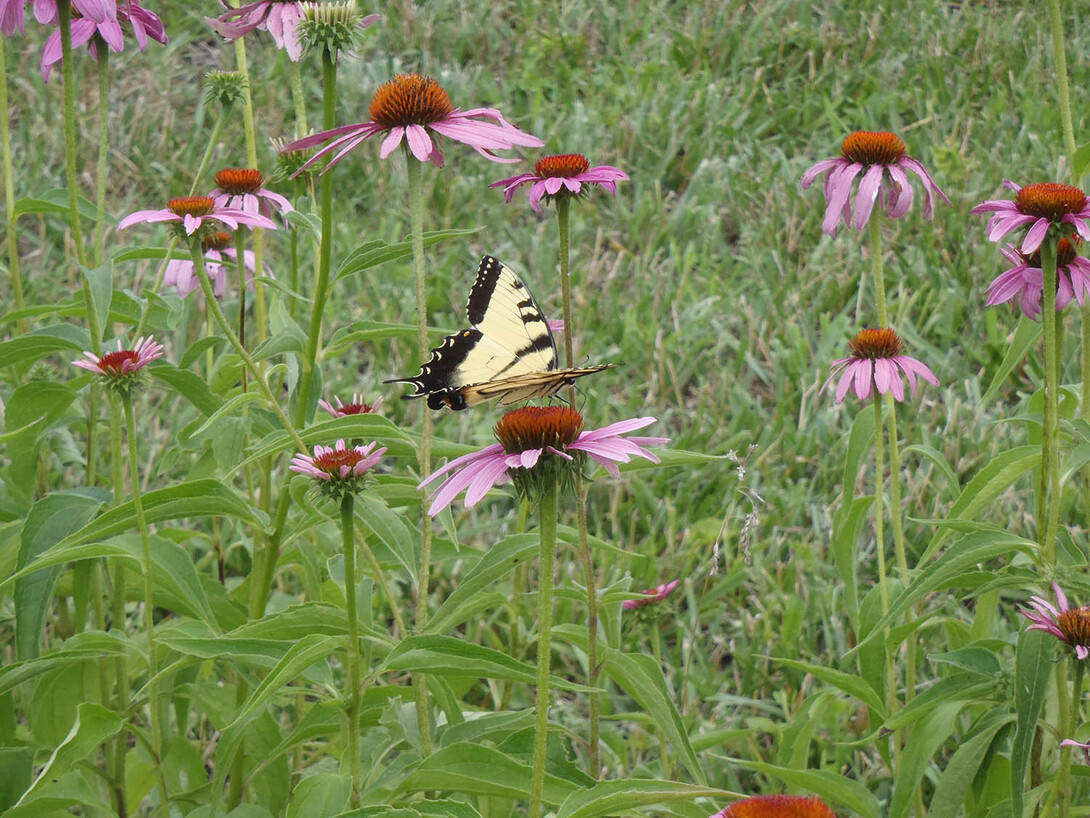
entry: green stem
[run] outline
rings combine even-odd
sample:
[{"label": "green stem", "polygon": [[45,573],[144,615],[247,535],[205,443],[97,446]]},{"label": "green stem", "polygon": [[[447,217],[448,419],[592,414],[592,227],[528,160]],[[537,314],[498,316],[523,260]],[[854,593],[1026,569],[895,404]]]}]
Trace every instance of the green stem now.
[{"label": "green stem", "polygon": [[[1049,0],[1048,4],[1057,82],[1064,143],[1070,172],[1075,174],[1075,164],[1076,148],[1072,117],[1068,76],[1064,44],[1064,37],[1061,17],[1060,0]],[[1075,185],[1079,184],[1076,178]]]},{"label": "green stem", "polygon": [[[320,188],[321,234],[317,283],[313,295],[313,305],[296,410],[297,422],[302,425],[309,414],[309,407],[318,347],[320,341],[322,318],[325,305],[331,265],[332,223],[332,175],[327,172],[321,176]],[[336,82],[336,61],[328,49],[322,51],[323,97],[323,124],[325,129],[333,129],[335,122]]]},{"label": "green stem", "polygon": [[[564,339],[565,357],[564,367],[569,368],[573,367],[574,349],[574,326],[572,322],[570,272],[569,218],[570,200],[568,196],[561,196],[556,201],[559,251],[562,291],[563,314],[565,323],[563,335]],[[574,386],[569,385],[568,403],[574,406]]]},{"label": "green stem", "polygon": [[870,241],[872,272],[875,285],[875,294],[879,329],[888,326],[887,306],[881,245],[880,218],[876,212],[870,220]]},{"label": "green stem", "polygon": [[[244,134],[248,166],[254,169],[258,169],[253,100],[244,39],[240,37],[234,41],[237,72],[242,76],[245,90],[243,112]],[[260,279],[260,272],[263,268],[263,228],[254,228],[253,237],[255,263],[254,302],[255,322],[257,326],[258,344],[267,338],[267,319],[264,286]]]},{"label": "green stem", "polygon": [[[2,156],[7,232],[9,268],[15,310],[20,311],[25,307],[19,261],[16,222],[13,168],[11,146],[11,131],[8,98],[8,86],[6,72],[6,60],[4,46],[4,38],[0,37],[0,150]],[[26,331],[25,319],[19,318],[16,323],[16,333],[20,335]]]},{"label": "green stem", "polygon": [[305,97],[302,81],[300,64],[289,59],[289,77],[295,117],[295,135],[297,139],[306,136],[308,131]]},{"label": "green stem", "polygon": [[341,519],[347,623],[347,675],[345,696],[347,703],[347,717],[345,741],[351,778],[351,802],[353,807],[360,806],[361,771],[360,767],[359,744],[360,691],[358,618],[356,595],[356,548],[354,532],[354,496],[347,492],[341,500]]},{"label": "green stem", "polygon": [[[86,267],[86,258],[83,245],[79,208],[78,169],[78,142],[76,128],[73,56],[71,38],[71,0],[58,0],[57,6],[61,39],[64,124],[66,151],[66,182],[68,190],[70,216],[73,241],[76,256],[78,263]],[[96,341],[101,337],[92,326],[92,333]],[[89,288],[85,282],[85,295],[89,296]],[[98,348],[92,350],[97,354]]]},{"label": "green stem", "polygon": [[397,636],[402,639],[408,634],[403,616],[394,596],[386,574],[364,538],[362,545],[364,553],[390,607],[398,631]]},{"label": "green stem", "polygon": [[98,60],[97,64],[99,99],[99,133],[98,158],[96,172],[96,212],[95,235],[93,263],[96,267],[102,264],[104,251],[105,206],[109,153],[109,94],[110,90],[109,69],[109,48],[100,42],[98,50]]},{"label": "green stem", "polygon": [[[237,267],[239,278],[239,297],[238,336],[240,344],[244,349],[246,345],[245,336],[245,316],[247,283],[244,257],[245,247],[244,234],[243,229],[235,230],[235,244]],[[242,374],[242,386],[243,392],[247,391],[246,374],[245,369]]]},{"label": "green stem", "polygon": [[[660,748],[660,756],[661,778],[670,779],[670,770],[668,749],[665,737],[661,727],[656,724],[655,731]],[[661,640],[658,623],[652,622],[650,627],[652,650],[656,664],[662,667]]]},{"label": "green stem", "polygon": [[153,562],[151,552],[149,530],[142,503],[137,454],[137,439],[134,409],[131,394],[123,393],[122,397],[128,443],[128,458],[130,486],[134,511],[141,540],[144,582],[144,623],[147,637],[148,659],[148,678],[151,744],[155,755],[154,764],[160,771],[161,803],[164,807],[169,801],[164,777],[161,773],[163,756],[162,751],[165,734],[165,726],[162,722],[161,715],[156,648],[154,632],[154,596],[152,574]]},{"label": "green stem", "polygon": [[[419,355],[425,360],[429,351],[427,321],[426,280],[423,241],[423,202],[421,164],[409,151],[406,143],[407,180],[411,227]],[[421,555],[416,585],[415,630],[420,633],[428,621],[428,592],[430,585],[432,538],[432,520],[427,511],[427,492],[422,490]],[[425,756],[431,753],[431,735],[427,686],[424,675],[417,673],[412,676],[422,750]],[[430,408],[424,407],[418,460],[422,482],[431,474],[431,450],[432,420]]]},{"label": "green stem", "polygon": [[188,195],[195,195],[202,180],[210,167],[212,159],[226,120],[231,111],[232,105],[226,104],[216,118],[203,155],[190,187]]},{"label": "green stem", "polygon": [[1056,343],[1058,336],[1055,302],[1057,290],[1057,239],[1049,235],[1041,246],[1041,257],[1043,280],[1041,311],[1043,327],[1045,352],[1045,373],[1042,448],[1042,468],[1038,509],[1044,509],[1046,515],[1039,519],[1038,530],[1041,557],[1040,562],[1044,565],[1053,565],[1055,561],[1055,541],[1059,507],[1059,469],[1057,439],[1058,377],[1058,367]]},{"label": "green stem", "polygon": [[204,294],[207,308],[214,320],[243,361],[263,397],[293,440],[299,452],[307,452],[307,446],[273,395],[252,358],[231,329],[215,296],[213,287],[206,272],[200,238],[194,235],[190,240],[190,251],[194,266]]},{"label": "green stem", "polygon": [[550,701],[551,633],[553,610],[553,579],[555,564],[557,517],[557,490],[554,484],[542,494],[539,509],[540,561],[539,574],[539,630],[537,643],[538,661],[538,673],[535,712],[535,738],[530,796],[529,818],[539,818],[542,806],[545,771],[548,725],[548,709]]},{"label": "green stem", "polygon": [[[121,441],[122,427],[121,409],[117,402],[112,402],[111,415],[111,460],[113,475],[113,503],[118,504],[124,496],[124,460]],[[111,561],[111,615],[113,627],[124,634],[126,630],[126,584],[124,559],[114,557]],[[124,813],[125,756],[128,750],[127,737],[122,733],[115,738],[112,766],[112,776],[117,794],[116,799]],[[125,713],[129,708],[130,694],[126,655],[120,651],[115,659],[116,687],[114,713]]]},{"label": "green stem", "polygon": [[[577,506],[577,522],[580,554],[583,562],[584,576],[588,602],[587,620],[588,636],[587,654],[588,666],[588,687],[597,688],[601,669],[598,657],[598,624],[599,620],[597,579],[588,537],[586,507],[588,484],[579,476],[576,484]],[[589,739],[588,758],[591,777],[598,781],[601,773],[599,746],[600,740],[600,726],[601,696],[595,689],[588,694],[589,704]]]}]

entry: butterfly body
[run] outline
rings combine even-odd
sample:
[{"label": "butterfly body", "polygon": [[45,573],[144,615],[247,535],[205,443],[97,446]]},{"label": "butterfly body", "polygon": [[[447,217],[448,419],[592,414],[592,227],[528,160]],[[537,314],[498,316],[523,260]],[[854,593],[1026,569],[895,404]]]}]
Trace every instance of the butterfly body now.
[{"label": "butterfly body", "polygon": [[541,310],[529,289],[512,270],[491,256],[484,256],[466,306],[471,327],[448,336],[433,350],[417,376],[386,381],[412,384],[416,390],[404,399],[427,397],[430,409],[441,409],[444,405],[457,411],[496,397],[504,405],[532,399],[551,397],[578,378],[613,366],[607,365],[565,370],[557,370],[558,354],[554,337]]}]

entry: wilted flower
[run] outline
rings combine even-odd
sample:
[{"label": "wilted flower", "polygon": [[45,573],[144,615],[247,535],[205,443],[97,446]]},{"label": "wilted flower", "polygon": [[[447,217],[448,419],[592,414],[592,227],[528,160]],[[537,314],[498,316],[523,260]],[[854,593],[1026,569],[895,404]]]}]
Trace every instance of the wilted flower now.
[{"label": "wilted flower", "polygon": [[217,18],[205,18],[206,22],[218,33],[230,42],[256,29],[269,31],[277,47],[285,50],[292,61],[299,61],[302,53],[302,44],[299,37],[298,24],[302,17],[302,3],[289,0],[261,0],[233,8],[224,0],[220,0],[222,6],[229,10]]},{"label": "wilted flower", "polygon": [[438,141],[432,134],[450,138],[468,145],[490,160],[498,162],[513,162],[518,160],[498,157],[492,151],[516,146],[539,147],[543,145],[541,140],[516,128],[506,121],[498,110],[491,108],[475,108],[464,112],[454,107],[446,91],[433,79],[414,74],[401,74],[379,87],[369,107],[371,121],[336,128],[305,137],[288,145],[286,151],[310,148],[333,139],[304,164],[303,169],[336,151],[322,172],[327,171],[368,138],[380,133],[387,134],[380,147],[380,158],[387,158],[404,140],[416,159],[444,166],[444,157]]},{"label": "wilted flower", "polygon": [[73,365],[99,375],[106,386],[120,392],[128,392],[136,383],[138,374],[146,365],[163,356],[163,346],[155,342],[152,336],[139,338],[132,350],[122,349],[120,339],[117,351],[107,352],[100,356],[88,351],[83,352],[84,359],[73,360]]},{"label": "wilted flower", "polygon": [[170,199],[166,209],[138,211],[128,215],[121,220],[117,227],[119,231],[137,223],[173,222],[178,223],[178,228],[184,230],[183,236],[192,236],[198,229],[207,225],[213,229],[217,222],[235,231],[243,224],[253,227],[277,228],[274,222],[261,215],[234,208],[218,207],[211,196],[187,196]]},{"label": "wilted flower", "polygon": [[885,209],[889,219],[901,218],[908,213],[912,200],[912,190],[905,170],[913,171],[922,181],[925,194],[924,216],[929,219],[933,216],[932,191],[949,205],[949,200],[937,186],[921,163],[907,155],[905,144],[897,135],[889,132],[858,131],[851,134],[843,141],[840,156],[820,161],[807,170],[801,178],[802,188],[807,189],[820,174],[828,171],[824,184],[824,194],[827,206],[822,225],[823,232],[835,236],[839,223],[851,224],[851,196],[854,180],[863,172],[855,200],[854,228],[861,229],[866,226],[876,202]]},{"label": "wilted flower", "polygon": [[335,407],[327,401],[321,398],[318,402],[320,407],[329,413],[332,417],[337,418],[353,415],[377,413],[383,401],[381,396],[370,404],[365,403],[360,394],[353,394],[351,403],[343,404],[338,396],[334,396],[337,405]]},{"label": "wilted flower", "polygon": [[708,818],[836,818],[836,814],[820,798],[791,795],[761,795],[740,800]]},{"label": "wilted flower", "polygon": [[462,491],[466,491],[465,506],[470,508],[480,501],[491,488],[514,480],[522,496],[532,496],[538,480],[556,485],[573,466],[577,468],[585,455],[599,463],[613,476],[620,476],[616,463],[628,463],[633,455],[658,463],[658,458],[645,446],[665,444],[669,439],[643,437],[625,438],[620,436],[655,422],[652,416],[618,422],[594,431],[583,431],[583,419],[579,413],[566,407],[550,406],[546,407],[523,407],[506,413],[493,429],[499,442],[449,462],[421,483],[421,488],[447,474],[451,475],[433,495],[429,513],[433,516],[449,505]]},{"label": "wilted flower", "polygon": [[365,446],[360,445],[348,447],[343,439],[337,441],[335,447],[315,446],[313,456],[302,453],[295,454],[289,468],[293,471],[314,478],[318,490],[325,495],[339,498],[345,494],[357,492],[363,488],[367,474],[381,459],[382,455],[388,450],[384,447],[376,449],[377,443],[373,442]]},{"label": "wilted flower", "polygon": [[1019,611],[1033,623],[1026,630],[1039,630],[1052,635],[1072,646],[1079,660],[1086,660],[1090,654],[1090,606],[1071,608],[1065,595],[1058,583],[1052,583],[1057,602],[1055,606],[1045,598],[1035,595],[1030,597],[1029,604],[1033,611],[1023,609]]},{"label": "wilted flower", "polygon": [[[1028,255],[1016,249],[1014,245],[1009,245],[1000,252],[1014,266],[996,277],[989,286],[986,306],[1010,302],[1015,309],[1019,304],[1024,315],[1033,320],[1037,320],[1041,310],[1043,283],[1043,274],[1040,250]],[[1064,309],[1073,299],[1081,306],[1090,292],[1090,259],[1078,256],[1075,243],[1077,239],[1060,239],[1057,250],[1057,287],[1055,305],[1057,311]]]},{"label": "wilted flower", "polygon": [[1090,200],[1081,189],[1069,185],[1056,183],[1036,183],[1021,187],[1009,180],[1004,180],[1003,186],[1017,192],[1015,200],[988,200],[971,209],[974,214],[993,212],[987,226],[987,240],[997,242],[1011,232],[1022,227],[1030,226],[1019,249],[1025,254],[1033,254],[1039,249],[1051,227],[1057,226],[1059,238],[1068,237],[1074,230],[1082,239],[1090,239]]},{"label": "wilted flower", "polygon": [[490,183],[489,188],[503,187],[505,202],[510,204],[516,190],[524,184],[530,184],[529,203],[535,212],[541,212],[540,202],[542,198],[550,199],[562,196],[578,196],[584,193],[583,185],[598,185],[616,196],[616,182],[630,178],[623,171],[611,166],[598,166],[591,168],[587,158],[578,154],[544,156],[534,165],[534,171]]},{"label": "wilted flower", "polygon": [[630,599],[622,602],[622,608],[630,610],[641,608],[663,600],[680,584],[680,580],[674,580],[668,583],[659,585],[655,588],[642,591],[643,597],[639,599]]},{"label": "wilted flower", "polygon": [[832,373],[821,389],[827,388],[831,382],[839,376],[835,402],[840,404],[854,383],[854,391],[861,400],[871,397],[873,387],[879,394],[892,393],[896,400],[903,401],[905,396],[901,376],[907,377],[913,398],[917,387],[917,376],[937,386],[939,381],[930,369],[920,361],[904,354],[903,342],[892,329],[863,329],[849,342],[851,357],[839,359],[831,365]]},{"label": "wilted flower", "polygon": [[[231,246],[233,239],[232,234],[221,231],[205,235],[202,240],[202,247],[204,251],[205,271],[213,286],[214,295],[219,299],[226,293],[227,268],[237,269],[237,250]],[[164,287],[173,286],[181,297],[185,297],[195,290],[199,290],[200,286],[194,263],[191,259],[173,259],[169,261],[164,272],[162,283]],[[244,253],[244,262],[248,283],[252,280],[256,262],[255,254],[247,249]],[[272,271],[265,265],[264,275],[272,277]]]},{"label": "wilted flower", "polygon": [[263,187],[265,179],[259,170],[248,168],[225,168],[214,174],[217,188],[210,193],[217,207],[243,210],[250,213],[261,213],[267,216],[273,212],[286,213],[295,210],[290,202],[284,197]]}]

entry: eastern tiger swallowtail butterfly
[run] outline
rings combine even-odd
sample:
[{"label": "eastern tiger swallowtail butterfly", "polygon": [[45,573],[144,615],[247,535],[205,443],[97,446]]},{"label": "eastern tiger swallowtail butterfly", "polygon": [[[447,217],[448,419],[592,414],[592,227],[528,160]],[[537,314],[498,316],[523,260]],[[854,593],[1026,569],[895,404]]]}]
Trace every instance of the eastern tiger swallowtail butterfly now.
[{"label": "eastern tiger swallowtail butterfly", "polygon": [[409,383],[415,387],[415,392],[405,395],[404,399],[427,397],[429,407],[437,410],[446,405],[455,411],[497,397],[503,405],[552,396],[575,379],[615,366],[611,364],[564,370],[556,369],[558,357],[554,337],[532,293],[512,270],[491,256],[483,256],[468,300],[467,315],[471,327],[448,336],[434,349],[416,377],[392,379],[385,383]]}]

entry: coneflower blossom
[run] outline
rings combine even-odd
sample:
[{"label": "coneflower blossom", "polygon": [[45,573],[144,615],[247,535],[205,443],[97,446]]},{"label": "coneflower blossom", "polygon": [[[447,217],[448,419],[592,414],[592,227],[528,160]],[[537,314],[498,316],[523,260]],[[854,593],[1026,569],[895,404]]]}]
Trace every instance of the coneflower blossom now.
[{"label": "coneflower blossom", "polygon": [[380,158],[386,159],[404,140],[417,160],[431,162],[441,168],[445,162],[437,136],[443,136],[468,145],[487,158],[496,162],[514,162],[519,160],[500,158],[492,152],[517,146],[542,147],[541,140],[516,128],[505,120],[498,110],[491,108],[476,108],[464,111],[454,107],[447,92],[433,79],[414,74],[401,74],[378,88],[368,109],[372,121],[343,126],[305,137],[286,146],[285,150],[307,149],[332,139],[330,143],[315,153],[296,174],[336,151],[322,172],[330,169],[366,140],[379,133],[386,133],[380,149]]},{"label": "coneflower blossom", "polygon": [[287,214],[295,209],[285,197],[263,187],[265,179],[259,170],[248,168],[225,168],[214,174],[217,188],[209,194],[214,200],[216,207],[237,209],[252,213],[261,213],[268,216],[274,211]]},{"label": "coneflower blossom", "polygon": [[342,438],[333,447],[315,446],[313,456],[302,453],[295,454],[289,467],[293,471],[315,479],[315,489],[324,495],[337,498],[356,493],[364,487],[369,472],[379,462],[386,451],[386,447],[376,448],[377,442],[349,447]]},{"label": "coneflower blossom", "polygon": [[[996,277],[989,285],[986,306],[1010,302],[1015,310],[1019,305],[1024,315],[1033,320],[1038,320],[1042,305],[1043,275],[1040,250],[1028,255],[1016,249],[1014,245],[1009,245],[1000,252],[1014,266]],[[1090,292],[1090,260],[1078,255],[1075,243],[1078,239],[1061,239],[1057,248],[1057,288],[1054,307],[1059,312],[1074,300],[1081,306]]]},{"label": "coneflower blossom", "polygon": [[761,795],[740,800],[708,818],[836,818],[836,814],[820,798],[791,795]]},{"label": "coneflower blossom", "polygon": [[[934,214],[932,192],[949,205],[949,199],[938,187],[920,162],[908,156],[905,143],[894,133],[858,131],[851,134],[843,141],[840,156],[820,161],[808,169],[801,177],[802,187],[807,190],[820,174],[827,172],[824,183],[824,195],[827,206],[822,225],[823,232],[834,236],[841,221],[858,229],[865,228],[876,203],[885,209],[889,219],[901,218],[908,213],[912,202],[912,190],[905,170],[911,171],[922,181],[925,195],[924,216],[930,220]],[[853,222],[851,216],[851,197],[854,181],[862,173],[856,196]]]},{"label": "coneflower blossom", "polygon": [[188,196],[170,199],[166,209],[138,211],[125,216],[116,227],[119,231],[138,223],[175,222],[183,229],[186,236],[191,236],[202,226],[213,226],[217,223],[224,225],[233,230],[237,230],[240,225],[276,229],[275,223],[261,215],[234,208],[217,207],[213,198],[209,196]]},{"label": "coneflower blossom", "polygon": [[904,354],[904,344],[892,329],[863,329],[849,343],[852,356],[836,360],[831,366],[832,372],[822,389],[826,389],[833,380],[839,377],[835,401],[840,404],[853,386],[856,395],[861,399],[868,399],[875,388],[881,394],[891,392],[896,400],[903,401],[905,396],[901,376],[907,377],[913,398],[916,392],[918,377],[937,386],[939,381],[930,369],[920,361]]},{"label": "coneflower blossom", "polygon": [[0,0],[0,35],[10,38],[17,30],[22,36],[25,32],[25,7],[27,0]]},{"label": "coneflower blossom", "polygon": [[1069,606],[1066,596],[1057,582],[1052,584],[1057,601],[1056,606],[1044,598],[1036,595],[1030,597],[1029,604],[1033,611],[1023,609],[1019,611],[1032,623],[1026,630],[1039,630],[1054,636],[1072,646],[1079,660],[1084,660],[1090,657],[1090,606],[1073,608]]},{"label": "coneflower blossom", "polygon": [[584,193],[584,186],[597,185],[616,196],[616,182],[629,179],[628,175],[617,168],[606,165],[591,167],[587,158],[578,154],[544,156],[535,165],[533,171],[490,183],[489,188],[503,187],[505,203],[510,203],[517,189],[525,184],[530,184],[529,203],[535,212],[541,212],[540,202],[542,198],[550,199],[565,195],[578,196]]},{"label": "coneflower blossom", "polygon": [[1065,238],[1075,232],[1083,239],[1090,239],[1090,200],[1081,189],[1069,185],[1056,183],[1036,183],[1021,187],[1009,180],[1004,180],[1003,186],[1016,192],[1015,200],[988,200],[972,208],[971,214],[990,212],[994,214],[987,224],[987,239],[996,243],[1012,231],[1029,226],[1020,248],[1022,253],[1028,255],[1035,253],[1041,246],[1050,228],[1056,226],[1059,238]]},{"label": "coneflower blossom", "polygon": [[[220,231],[203,236],[202,246],[204,250],[205,270],[212,284],[214,295],[219,299],[225,294],[228,269],[237,270],[237,251],[232,245],[234,238],[230,233]],[[200,285],[192,259],[171,259],[165,269],[162,283],[163,287],[174,287],[180,297],[185,298],[192,292],[199,289]],[[250,288],[256,263],[255,253],[247,249],[244,253],[244,264]],[[266,264],[264,274],[269,277],[273,275],[271,270]]]},{"label": "coneflower blossom", "polygon": [[[86,45],[93,59],[98,60],[97,50],[99,37],[114,52],[122,52],[124,44],[124,32],[122,24],[129,25],[140,51],[146,50],[149,38],[165,45],[168,41],[162,21],[157,15],[141,6],[137,0],[128,0],[115,6],[112,0],[102,0],[97,3],[84,4],[93,7],[94,16],[79,13],[79,3],[73,3],[73,16],[71,21],[72,49]],[[47,38],[40,57],[40,67],[44,82],[48,82],[53,66],[62,60],[62,51],[59,28]],[[58,20],[54,5],[52,11],[53,22],[49,25],[56,25]]]},{"label": "coneflower blossom", "polygon": [[84,358],[73,361],[73,365],[101,376],[108,386],[119,386],[128,382],[149,363],[163,356],[163,346],[155,342],[152,336],[139,338],[132,350],[122,349],[120,339],[117,351],[107,352],[100,356],[88,351],[83,352]]},{"label": "coneflower blossom", "polygon": [[[70,0],[73,14],[99,23],[117,19],[117,5],[116,0]],[[59,24],[59,12],[56,0],[33,0],[35,18],[40,25],[55,26]]]},{"label": "coneflower blossom", "polygon": [[663,600],[680,584],[680,580],[674,580],[668,583],[659,585],[655,588],[642,591],[643,597],[639,599],[630,599],[622,602],[622,608],[630,610],[641,608]]},{"label": "coneflower blossom", "polygon": [[473,507],[494,487],[514,480],[518,486],[524,478],[534,479],[535,474],[550,478],[549,471],[580,465],[576,458],[586,455],[600,464],[614,477],[620,476],[617,464],[630,462],[633,455],[658,463],[658,459],[646,446],[667,444],[667,438],[636,437],[626,438],[620,436],[655,422],[653,417],[629,419],[592,431],[583,431],[584,420],[579,413],[566,407],[551,406],[546,407],[523,407],[504,414],[493,430],[499,442],[449,462],[420,484],[421,488],[446,475],[450,475],[432,497],[428,514],[436,515],[465,490],[465,508]]},{"label": "coneflower blossom", "polygon": [[256,29],[268,31],[278,48],[283,48],[293,62],[298,62],[302,54],[302,43],[299,37],[298,24],[302,17],[302,3],[288,0],[260,0],[256,2],[243,4],[236,8],[231,7],[225,0],[220,0],[221,5],[228,10],[217,18],[204,18],[210,27],[230,42]]},{"label": "coneflower blossom", "polygon": [[383,400],[381,396],[370,404],[365,403],[360,394],[353,394],[351,402],[343,405],[339,397],[335,396],[336,406],[323,399],[318,400],[318,405],[333,417],[338,418],[352,415],[377,413],[382,404]]}]

